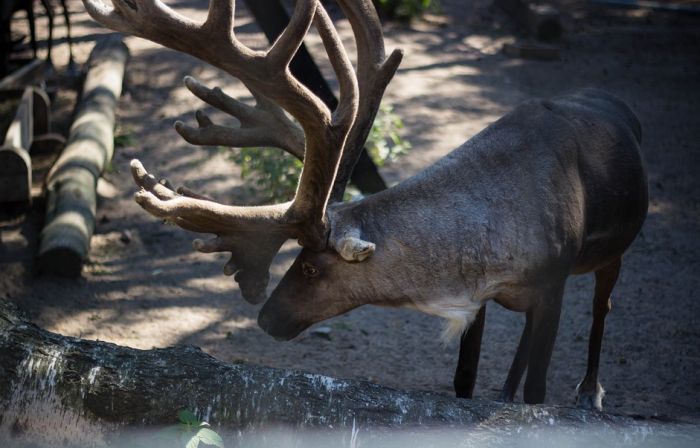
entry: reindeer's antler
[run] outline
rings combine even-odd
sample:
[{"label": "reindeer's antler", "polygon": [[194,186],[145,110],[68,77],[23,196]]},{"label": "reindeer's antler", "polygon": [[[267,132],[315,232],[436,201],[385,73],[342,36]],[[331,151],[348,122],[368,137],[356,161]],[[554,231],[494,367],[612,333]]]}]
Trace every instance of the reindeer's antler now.
[{"label": "reindeer's antler", "polygon": [[342,157],[331,196],[333,202],[342,201],[344,191],[368,137],[386,88],[393,77],[403,57],[403,52],[398,49],[394,50],[388,58],[386,57],[381,23],[371,0],[338,0],[341,8],[351,24],[356,41],[357,53],[357,74],[359,90],[359,101],[357,117],[349,135]]},{"label": "reindeer's antler", "polygon": [[[187,194],[178,194],[154,180],[137,160],[132,163],[133,176],[141,189],[136,195],[137,202],[150,213],[194,232],[217,234],[216,238],[207,242],[195,240],[195,248],[203,252],[230,251],[233,256],[225,268],[227,275],[235,272],[244,296],[253,302],[264,298],[270,262],[286,239],[295,238],[305,247],[318,251],[326,248],[328,231],[326,208],[331,195],[341,197],[348,177],[363,145],[385,88],[397,68],[401,55],[397,51],[385,62],[380,23],[370,1],[338,1],[351,22],[358,44],[358,76],[354,71],[330,18],[317,0],[298,0],[288,26],[267,51],[254,51],[237,40],[233,31],[235,4],[233,0],[210,0],[208,18],[201,24],[181,16],[158,0],[111,0],[111,9],[99,0],[83,0],[88,11],[95,20],[113,29],[145,38],[201,59],[240,79],[256,98],[257,106],[251,107],[229,97],[219,89],[209,89],[192,78],[186,78],[186,86],[199,98],[239,119],[241,127],[237,129],[216,125],[202,112],[197,113],[198,128],[192,128],[178,122],[175,129],[188,141],[195,144],[220,144],[232,146],[277,146],[305,160],[295,198],[289,203],[257,207],[228,206]],[[332,113],[322,101],[291,74],[289,65],[312,23],[317,28],[338,80],[340,96],[337,108]],[[299,125],[288,118],[284,111],[294,117]],[[344,155],[346,144],[351,149]]]}]

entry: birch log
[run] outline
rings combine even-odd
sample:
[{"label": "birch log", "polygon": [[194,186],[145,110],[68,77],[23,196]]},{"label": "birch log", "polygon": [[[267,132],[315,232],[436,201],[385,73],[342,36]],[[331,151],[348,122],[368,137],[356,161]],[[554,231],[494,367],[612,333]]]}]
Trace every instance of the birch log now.
[{"label": "birch log", "polygon": [[67,146],[47,176],[47,202],[46,225],[41,234],[38,265],[40,271],[59,275],[76,276],[80,274],[83,262],[86,258],[95,223],[97,181],[110,162],[113,154],[113,134],[115,122],[115,111],[121,92],[128,51],[121,38],[109,38],[97,43],[90,56],[81,99],[77,107],[75,120],[70,129]]},{"label": "birch log", "polygon": [[244,434],[282,426],[296,433],[319,429],[350,433],[356,427],[364,431],[415,430],[428,431],[436,428],[458,430],[461,438],[476,431],[502,437],[536,428],[564,428],[574,434],[585,434],[603,428],[624,429],[626,440],[632,435],[672,434],[676,443],[668,446],[678,446],[698,435],[697,430],[687,438],[682,425],[645,421],[564,407],[506,404],[483,400],[464,400],[429,392],[401,391],[362,381],[342,380],[321,375],[243,364],[226,364],[190,346],[148,350],[139,350],[103,342],[76,339],[48,332],[27,321],[12,304],[0,299],[0,441],[2,446],[136,446],[131,442],[119,444],[127,431],[138,428],[172,424],[178,411],[186,408],[211,423],[214,429],[245,446]]}]

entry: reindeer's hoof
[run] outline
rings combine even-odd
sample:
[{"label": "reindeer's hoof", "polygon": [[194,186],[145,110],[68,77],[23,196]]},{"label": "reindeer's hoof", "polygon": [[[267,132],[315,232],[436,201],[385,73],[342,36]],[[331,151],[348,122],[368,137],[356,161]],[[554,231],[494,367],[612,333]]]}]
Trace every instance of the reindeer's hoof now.
[{"label": "reindeer's hoof", "polygon": [[595,409],[602,412],[602,401],[605,394],[605,391],[600,383],[596,383],[595,388],[589,387],[585,387],[581,382],[576,388],[576,403],[577,407],[585,409]]},{"label": "reindeer's hoof", "polygon": [[504,388],[500,393],[499,396],[498,401],[505,403],[512,403],[514,400],[514,394],[512,394],[508,391]]}]

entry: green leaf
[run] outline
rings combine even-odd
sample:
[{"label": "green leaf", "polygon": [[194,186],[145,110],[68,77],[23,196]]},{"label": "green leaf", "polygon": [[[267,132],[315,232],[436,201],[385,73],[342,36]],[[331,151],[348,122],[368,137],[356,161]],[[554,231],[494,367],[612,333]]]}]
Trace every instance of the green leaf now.
[{"label": "green leaf", "polygon": [[190,438],[185,447],[186,448],[196,448],[199,446],[200,438],[196,435],[195,435]]},{"label": "green leaf", "polygon": [[130,134],[123,134],[121,135],[115,135],[113,138],[113,143],[115,148],[121,148],[125,147],[134,146],[136,142],[135,138]]},{"label": "green leaf", "polygon": [[191,411],[184,409],[178,412],[177,416],[179,421],[184,424],[188,425],[199,426],[199,421],[195,415]]},{"label": "green leaf", "polygon": [[222,438],[214,431],[208,428],[202,428],[197,432],[196,436],[200,438],[198,439],[206,444],[214,446],[221,448],[224,448],[224,443]]}]

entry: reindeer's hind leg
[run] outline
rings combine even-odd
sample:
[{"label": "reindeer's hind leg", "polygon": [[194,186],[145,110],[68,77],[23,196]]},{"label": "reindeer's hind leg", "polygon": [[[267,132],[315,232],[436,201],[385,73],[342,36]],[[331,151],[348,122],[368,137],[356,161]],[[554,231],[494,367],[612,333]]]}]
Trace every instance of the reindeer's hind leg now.
[{"label": "reindeer's hind leg", "polygon": [[49,0],[41,0],[42,6],[44,7],[48,20],[48,33],[47,48],[47,55],[46,59],[51,67],[52,64],[52,53],[53,41],[54,19],[54,13],[53,8]]},{"label": "reindeer's hind leg", "polygon": [[61,4],[63,9],[63,15],[65,23],[66,29],[66,36],[69,48],[69,55],[68,70],[71,75],[75,74],[77,71],[74,60],[73,51],[73,46],[71,30],[70,12],[66,4],[66,0],[61,0]]},{"label": "reindeer's hind leg", "polygon": [[30,42],[34,58],[37,58],[38,53],[38,49],[36,31],[36,20],[33,8],[33,1],[29,1],[31,2],[27,2],[26,15],[30,30]]},{"label": "reindeer's hind leg", "polygon": [[606,315],[611,310],[611,292],[618,278],[621,265],[621,257],[595,272],[596,280],[593,304],[593,321],[590,333],[588,360],[586,375],[577,388],[577,406],[585,408],[602,410],[602,402],[604,391],[598,380],[598,372],[601,348]]},{"label": "reindeer's hind leg", "polygon": [[454,389],[458,398],[472,398],[477,375],[482,337],[485,321],[485,304],[479,311],[474,321],[470,327],[464,331],[461,338],[460,345],[459,357],[454,380]]}]

